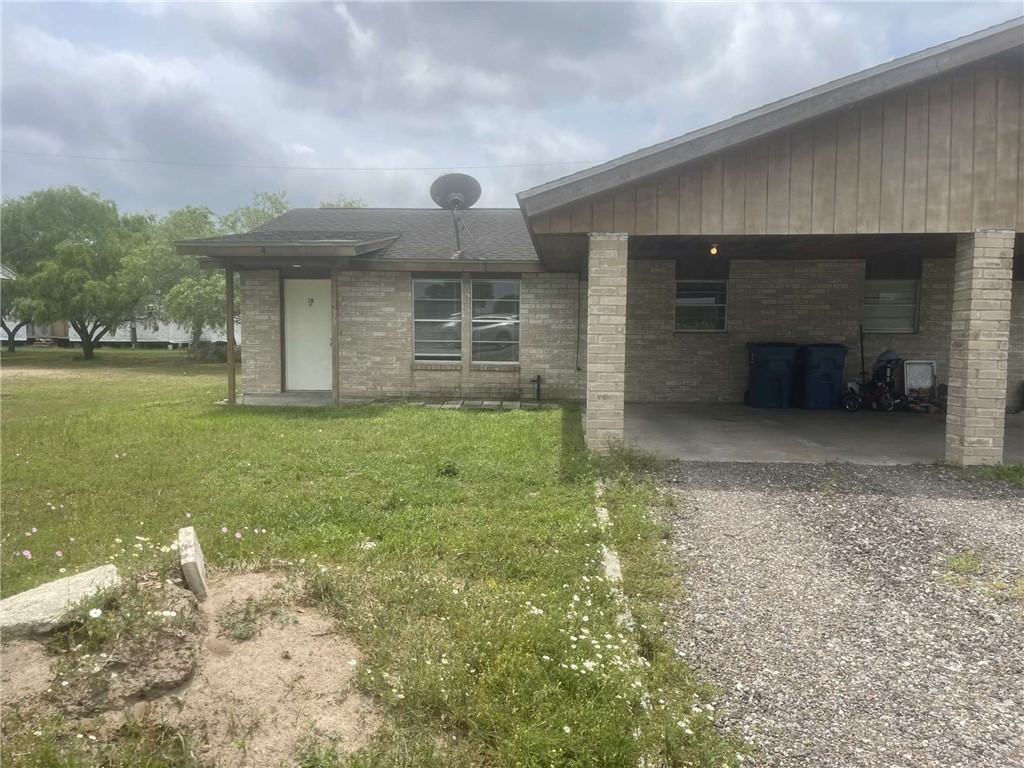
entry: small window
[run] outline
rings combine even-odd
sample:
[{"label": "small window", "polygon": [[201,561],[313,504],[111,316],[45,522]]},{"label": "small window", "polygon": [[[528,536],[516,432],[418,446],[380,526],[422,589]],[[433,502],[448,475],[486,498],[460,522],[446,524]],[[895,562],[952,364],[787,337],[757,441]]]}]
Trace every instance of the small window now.
[{"label": "small window", "polygon": [[863,326],[865,332],[888,333],[913,333],[917,331],[918,280],[883,280],[869,279],[865,281],[863,308]]},{"label": "small window", "polygon": [[519,362],[520,300],[520,281],[516,279],[501,279],[497,280],[472,280],[472,361],[479,363],[514,364]]},{"label": "small window", "polygon": [[461,336],[462,314],[461,280],[443,280],[417,279],[413,281],[414,297],[414,359],[418,361],[439,362],[460,362],[462,358]]},{"label": "small window", "polygon": [[726,311],[727,281],[677,281],[676,286],[675,317],[675,331],[726,331]]}]

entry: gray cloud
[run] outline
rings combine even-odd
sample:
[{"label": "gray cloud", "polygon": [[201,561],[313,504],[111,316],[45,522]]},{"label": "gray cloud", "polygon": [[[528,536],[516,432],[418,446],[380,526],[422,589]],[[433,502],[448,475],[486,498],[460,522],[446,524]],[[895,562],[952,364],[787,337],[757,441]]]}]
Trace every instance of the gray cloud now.
[{"label": "gray cloud", "polygon": [[[313,3],[148,3],[74,6],[74,24],[47,5],[5,5],[3,13],[3,128],[5,149],[247,165],[382,167],[500,165],[608,159],[892,58],[1011,17],[1019,8],[1011,3],[927,5],[512,3],[317,4]],[[288,188],[293,204],[312,205],[343,192],[374,205],[430,205],[426,191],[437,172],[340,172],[148,166],[3,156],[4,194],[19,194],[50,184],[77,183],[113,197],[125,208],[161,211],[193,202],[225,211],[245,202],[254,191]],[[513,205],[515,192],[579,169],[555,166],[472,171],[485,187],[481,205]]]}]

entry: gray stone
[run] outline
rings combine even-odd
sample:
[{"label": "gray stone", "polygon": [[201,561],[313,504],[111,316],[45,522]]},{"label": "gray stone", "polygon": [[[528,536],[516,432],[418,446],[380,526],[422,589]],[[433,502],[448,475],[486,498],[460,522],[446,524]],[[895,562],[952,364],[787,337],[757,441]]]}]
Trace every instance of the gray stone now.
[{"label": "gray stone", "polygon": [[188,587],[199,600],[205,600],[208,594],[207,589],[207,582],[203,552],[193,527],[184,527],[179,529],[178,538],[180,561],[184,577]]},{"label": "gray stone", "polygon": [[520,409],[520,401],[503,401],[501,404],[501,408],[504,410],[516,410]]},{"label": "gray stone", "polygon": [[0,601],[0,632],[5,640],[11,637],[33,633],[47,633],[66,625],[73,619],[73,609],[83,600],[104,590],[120,586],[121,580],[114,565],[107,565],[45,584]]}]

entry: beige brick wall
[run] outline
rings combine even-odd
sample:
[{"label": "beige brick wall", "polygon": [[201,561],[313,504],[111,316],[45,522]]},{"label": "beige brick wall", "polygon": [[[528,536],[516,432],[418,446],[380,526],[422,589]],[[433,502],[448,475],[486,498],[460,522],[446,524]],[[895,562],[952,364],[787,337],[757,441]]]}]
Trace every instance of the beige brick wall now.
[{"label": "beige brick wall", "polygon": [[[776,261],[738,260],[731,262],[726,332],[674,332],[675,264],[670,261],[631,261],[627,329],[627,400],[700,401],[742,401],[747,384],[747,341],[842,343],[856,349],[860,298],[864,271],[864,261]],[[860,363],[848,357],[848,375],[855,373]]]},{"label": "beige brick wall", "polygon": [[1012,294],[1011,285],[1014,232],[987,231],[958,236],[955,268],[946,441],[946,459],[966,464],[996,464],[1002,462]]},{"label": "beige brick wall", "polygon": [[242,394],[269,394],[281,392],[281,352],[280,281],[279,272],[275,270],[239,271],[242,339],[241,353],[242,383]]},{"label": "beige brick wall", "polygon": [[[732,261],[728,301],[728,330],[723,333],[674,333],[675,264],[670,261],[630,261],[627,334],[626,399],[630,401],[741,401],[747,384],[746,341],[772,341],[844,343],[849,347],[845,376],[849,379],[858,379],[860,369],[858,327],[860,321],[864,270],[863,261],[739,261]],[[935,259],[923,263],[919,305],[919,332],[912,334],[865,334],[865,356],[868,367],[886,348],[897,351],[906,359],[936,360],[938,382],[948,382],[954,259]],[[1010,405],[1019,404],[1024,388],[1024,282],[1016,282],[1013,289],[1013,312],[1008,383]]]},{"label": "beige brick wall", "polygon": [[588,324],[585,432],[587,445],[594,450],[605,450],[622,440],[624,435],[624,400],[626,349],[627,270],[627,254],[628,236],[619,234],[590,234],[589,246]]},{"label": "beige brick wall", "polygon": [[[630,261],[627,315],[626,400],[741,400],[746,386],[746,340],[833,341],[850,345],[846,376],[855,378],[860,367],[857,341],[863,264],[858,261],[779,262],[733,261],[729,300],[729,330],[725,333],[674,333],[674,264],[670,261]],[[344,272],[339,282],[341,395],[346,396],[534,397],[533,377],[542,375],[542,397],[556,399],[582,399],[586,365],[587,283],[574,274],[525,273],[521,283],[521,361],[519,370],[478,370],[467,362],[453,369],[412,364],[411,275],[393,272]],[[280,309],[279,276],[277,271],[240,272],[243,338],[242,357],[242,391],[253,395],[280,392]],[[925,260],[920,299],[920,333],[866,336],[866,354],[869,365],[882,350],[892,347],[909,358],[937,360],[940,381],[947,381],[952,309],[953,260]],[[1018,408],[1024,395],[1024,282],[1015,282],[1013,295],[1007,390],[1008,406]],[[823,280],[823,285],[805,293],[800,281]],[[840,299],[828,299],[829,290]]]},{"label": "beige brick wall", "polygon": [[[339,275],[339,364],[341,396],[404,397],[412,396],[493,399],[534,397],[535,387],[531,380],[541,374],[543,399],[577,399],[581,396],[582,372],[577,370],[577,318],[580,311],[585,318],[585,304],[580,309],[579,280],[575,274],[527,273],[521,276],[521,350],[519,366],[487,366],[470,362],[471,348],[464,338],[462,364],[420,363],[413,362],[413,315],[412,276],[408,273],[382,272],[344,272]],[[470,288],[466,277],[463,285],[464,307],[468,312]],[[580,368],[583,364],[585,333],[581,339]]]},{"label": "beige brick wall", "polygon": [[534,392],[530,380],[539,374],[542,378],[542,397],[569,400],[580,400],[584,398],[583,387],[586,375],[587,325],[587,305],[588,283],[575,274],[551,273],[525,273],[521,281],[521,310],[522,316],[520,357],[524,397],[533,398]]}]

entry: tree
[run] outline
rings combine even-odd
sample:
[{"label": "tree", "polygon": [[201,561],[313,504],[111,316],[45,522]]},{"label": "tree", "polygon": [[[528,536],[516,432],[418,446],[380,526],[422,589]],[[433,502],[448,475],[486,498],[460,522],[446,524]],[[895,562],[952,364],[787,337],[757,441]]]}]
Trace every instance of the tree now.
[{"label": "tree", "polygon": [[285,191],[255,193],[251,204],[240,207],[220,218],[218,225],[219,234],[239,234],[254,230],[273,219],[287,212],[290,208]]},{"label": "tree", "polygon": [[20,281],[15,277],[3,279],[0,291],[0,326],[7,335],[7,342],[8,352],[13,353],[17,350],[15,341],[17,332],[32,321],[31,316],[26,314],[27,308],[20,306],[20,301],[23,297],[26,281]]},{"label": "tree", "polygon": [[360,198],[349,198],[340,193],[335,201],[320,201],[320,208],[362,208],[366,207]]},{"label": "tree", "polygon": [[[86,193],[76,187],[66,186],[35,191],[19,198],[5,198],[0,206],[0,261],[17,273],[17,279],[5,281],[0,302],[3,319],[0,325],[7,334],[9,351],[14,351],[14,336],[21,327],[33,321],[31,296],[33,274],[44,260],[53,257],[57,245],[69,239],[97,237],[97,233],[117,224],[117,212],[112,203],[100,199],[98,195]],[[7,319],[15,317],[18,321],[11,325]]]},{"label": "tree", "polygon": [[18,308],[37,322],[68,321],[80,336],[85,358],[92,359],[95,345],[103,336],[126,321],[145,299],[147,287],[141,270],[135,267],[143,258],[150,222],[144,217],[119,217],[115,203],[75,187],[60,187],[34,192],[20,198],[3,201],[2,244],[4,261],[19,269],[19,281],[24,281],[17,303]]},{"label": "tree", "polygon": [[138,348],[137,330],[139,326],[156,330],[159,319],[156,306],[152,299],[153,287],[150,280],[149,262],[151,249],[149,245],[154,239],[156,218],[153,214],[125,214],[121,220],[121,227],[124,233],[133,238],[134,244],[127,252],[124,263],[125,279],[135,285],[137,298],[135,302],[129,309],[125,319],[129,327],[131,345],[133,349]]},{"label": "tree", "polygon": [[220,328],[225,326],[223,300],[211,304],[210,296],[224,296],[224,276],[202,270],[194,257],[177,255],[175,241],[214,236],[218,234],[216,216],[209,208],[188,206],[170,212],[157,226],[149,255],[148,272],[151,291],[158,318],[176,323],[190,330],[192,346],[199,342],[204,326]]},{"label": "tree", "polygon": [[[185,277],[174,286],[167,294],[164,305],[168,317],[188,328],[191,334],[191,343],[194,347],[201,339],[203,328],[227,329],[227,321],[225,309],[225,278],[223,272],[217,271],[198,277]],[[232,327],[228,332],[234,332]]]}]

